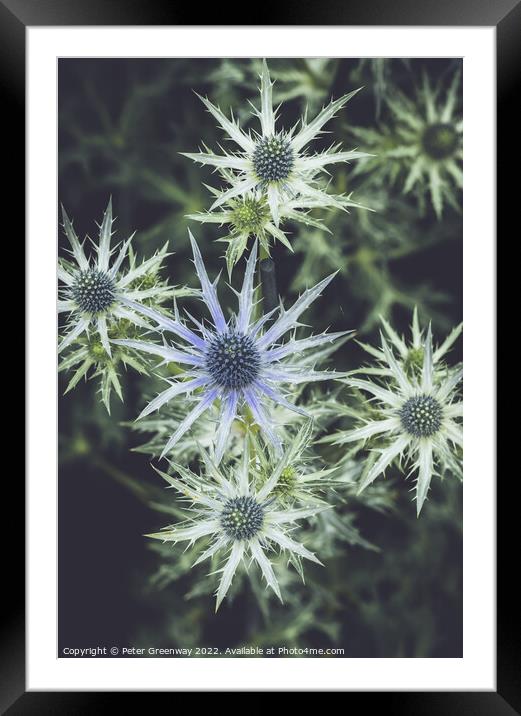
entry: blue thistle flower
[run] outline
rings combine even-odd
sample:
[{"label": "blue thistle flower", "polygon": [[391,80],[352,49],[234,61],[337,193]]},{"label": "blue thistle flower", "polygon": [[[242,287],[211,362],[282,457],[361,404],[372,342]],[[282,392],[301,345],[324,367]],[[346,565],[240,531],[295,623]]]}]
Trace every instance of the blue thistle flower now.
[{"label": "blue thistle flower", "polygon": [[[307,416],[306,411],[290,402],[283,391],[284,385],[335,378],[339,375],[330,371],[317,371],[295,356],[305,351],[344,336],[347,332],[323,333],[298,340],[293,336],[285,343],[280,342],[281,338],[299,325],[298,320],[301,315],[329,284],[335,274],[331,275],[303,293],[289,310],[279,307],[257,319],[253,319],[254,299],[254,275],[257,256],[257,243],[253,248],[247,263],[242,289],[238,295],[238,312],[226,320],[217,295],[218,278],[212,283],[208,276],[197,244],[189,231],[197,274],[201,284],[201,298],[209,310],[213,325],[209,327],[191,317],[195,329],[190,328],[180,317],[176,308],[174,316],[167,316],[155,310],[127,300],[128,306],[156,322],[158,331],[171,333],[186,344],[168,343],[165,338],[163,345],[145,341],[117,340],[113,342],[162,357],[165,362],[177,362],[188,367],[182,379],[170,382],[170,387],[157,396],[142,412],[140,417],[144,417],[179,396],[199,391],[193,408],[177,427],[165,446],[161,456],[164,457],[199,417],[215,403],[220,400],[220,409],[215,446],[215,457],[217,462],[221,461],[232,424],[243,408],[247,408],[267,441],[280,453],[282,448],[282,442],[266,410],[266,402],[271,401]],[[265,325],[270,318],[274,319],[267,330]]]}]

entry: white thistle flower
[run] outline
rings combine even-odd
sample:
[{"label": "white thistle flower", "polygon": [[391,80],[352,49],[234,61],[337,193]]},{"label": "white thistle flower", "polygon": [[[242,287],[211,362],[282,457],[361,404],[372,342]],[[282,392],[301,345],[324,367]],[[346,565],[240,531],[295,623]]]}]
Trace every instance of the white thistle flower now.
[{"label": "white thistle flower", "polygon": [[[224,206],[216,210],[187,215],[187,218],[202,223],[212,223],[228,227],[229,234],[217,240],[227,243],[226,260],[229,277],[233,268],[246,249],[250,237],[257,238],[266,255],[270,256],[270,246],[273,241],[279,241],[291,251],[293,250],[286,231],[280,225],[288,221],[298,223],[319,229],[330,234],[331,232],[322,221],[309,214],[312,209],[337,207],[339,202],[347,212],[350,207],[365,209],[368,208],[351,200],[351,195],[344,197],[327,195],[322,199],[298,197],[294,199],[288,199],[279,205],[280,226],[276,226],[272,218],[263,190],[258,188],[247,192],[242,196],[228,200]],[[209,187],[209,189],[215,197],[219,198],[223,192]],[[229,172],[220,172],[232,183],[233,175]]]},{"label": "white thistle flower", "polygon": [[463,415],[463,402],[456,400],[458,387],[462,377],[462,369],[435,374],[431,330],[429,325],[424,345],[423,366],[419,377],[408,377],[402,363],[398,361],[382,335],[382,352],[393,380],[384,386],[371,381],[354,378],[346,379],[347,384],[371,395],[377,402],[380,419],[368,421],[360,428],[338,433],[331,441],[337,444],[366,441],[371,438],[388,439],[388,446],[374,449],[375,460],[370,463],[361,480],[359,493],[372,483],[394,460],[400,460],[404,455],[411,466],[410,473],[417,472],[416,487],[417,515],[419,515],[427,495],[437,463],[459,475],[460,471],[459,459],[454,454],[454,450],[463,448],[463,430],[459,421]]},{"label": "white thistle flower", "polygon": [[[92,378],[99,378],[99,391],[101,399],[110,415],[111,410],[110,406],[113,389],[121,401],[123,401],[123,391],[119,376],[119,367],[130,368],[142,374],[147,374],[147,365],[139,359],[134,351],[127,350],[123,347],[117,347],[109,357],[98,336],[82,336],[75,341],[74,347],[60,362],[58,372],[74,371],[65,390],[65,395],[77,386],[81,379],[87,379],[90,373]],[[128,327],[125,332],[128,336]]]},{"label": "white thistle flower", "polygon": [[211,211],[238,196],[244,196],[253,189],[260,191],[267,201],[273,222],[277,227],[281,217],[280,208],[286,201],[301,197],[317,201],[321,205],[343,207],[342,198],[329,195],[317,184],[317,176],[326,171],[326,167],[334,163],[356,160],[370,155],[356,151],[339,151],[341,145],[335,144],[321,153],[307,154],[306,148],[312,140],[322,133],[322,128],[360,89],[355,90],[330,103],[310,122],[303,116],[298,132],[296,125],[288,131],[275,131],[278,110],[273,109],[271,81],[266,61],[263,61],[260,86],[261,110],[253,109],[261,124],[261,132],[244,132],[234,118],[229,119],[206,98],[200,97],[206,107],[233,141],[238,145],[239,150],[233,153],[214,154],[209,151],[182,154],[195,161],[232,172],[233,179],[230,188],[220,194],[213,203]]},{"label": "white thistle flower", "polygon": [[154,286],[143,288],[135,285],[148,274],[156,272],[166,256],[166,247],[138,265],[132,257],[129,269],[123,270],[123,262],[130,254],[133,235],[119,245],[111,249],[112,223],[112,203],[110,199],[99,229],[99,242],[95,245],[95,257],[87,257],[84,248],[84,242],[80,242],[63,206],[63,226],[71,247],[73,262],[59,258],[58,277],[63,284],[58,302],[58,313],[68,313],[66,334],[59,346],[60,352],[70,345],[84,333],[97,335],[106,353],[111,357],[111,347],[108,334],[110,325],[117,321],[126,320],[139,327],[149,328],[148,323],[128,305],[128,300],[135,303],[146,300],[160,302],[173,293],[173,289],[158,281]]},{"label": "white thistle flower", "polygon": [[[287,443],[291,445],[291,459],[286,459],[286,465],[281,471],[276,485],[273,490],[273,494],[283,506],[293,506],[299,504],[307,507],[325,505],[325,495],[329,489],[341,486],[341,481],[335,477],[340,475],[338,464],[328,468],[322,467],[323,461],[311,448],[316,438],[317,426],[315,420],[307,420],[300,428],[296,434],[288,435]],[[273,459],[271,455],[263,451],[258,443],[255,433],[251,432],[250,436],[251,444],[257,457],[261,473],[268,477],[272,469]],[[313,410],[313,405],[306,408]]]},{"label": "white thistle flower", "polygon": [[242,289],[238,295],[239,311],[227,321],[217,297],[216,287],[219,277],[212,283],[208,277],[198,246],[189,231],[197,274],[201,284],[201,297],[209,311],[214,325],[210,327],[189,316],[195,327],[195,332],[183,322],[177,312],[170,317],[131,301],[125,301],[129,306],[157,323],[157,330],[169,332],[184,340],[187,347],[167,342],[164,337],[162,345],[144,341],[118,340],[113,342],[161,357],[165,363],[176,362],[189,367],[181,380],[174,381],[143,410],[140,417],[144,417],[180,395],[197,392],[195,407],[188,413],[167,442],[161,456],[165,456],[199,417],[216,402],[220,400],[220,413],[216,436],[215,455],[218,463],[223,456],[231,426],[242,408],[247,408],[267,441],[280,453],[282,442],[264,404],[271,401],[307,416],[306,411],[287,400],[281,386],[338,378],[339,374],[329,371],[316,371],[298,357],[302,352],[343,337],[348,332],[324,333],[299,340],[293,336],[284,344],[279,343],[283,336],[300,325],[298,319],[327,286],[335,275],[331,275],[303,293],[288,311],[280,306],[277,317],[265,331],[267,321],[274,316],[276,309],[254,320],[254,276],[257,254],[256,242],[247,262]]},{"label": "white thistle flower", "polygon": [[433,87],[425,73],[415,98],[411,99],[396,89],[386,95],[386,101],[395,122],[391,125],[382,125],[380,129],[350,128],[353,135],[371,149],[376,158],[366,160],[357,165],[354,174],[369,174],[372,181],[378,179],[385,184],[393,183],[403,176],[403,193],[415,192],[421,206],[425,205],[425,197],[429,194],[437,218],[441,218],[445,201],[450,203],[456,210],[460,209],[457,192],[463,187],[462,160],[462,139],[463,123],[459,110],[458,93],[461,77],[457,70],[447,90],[443,95],[441,85]]},{"label": "white thistle flower", "polygon": [[[397,333],[384,317],[380,315],[380,322],[390,343],[400,358],[407,375],[420,373],[423,367],[425,342],[424,333],[420,326],[417,307],[414,307],[411,328],[411,339],[408,341]],[[443,360],[461,334],[464,325],[461,323],[454,327],[442,343],[433,349],[432,357],[434,373],[439,372],[446,374],[450,370]],[[362,342],[358,342],[362,347],[382,364],[380,367],[370,368],[362,368],[351,371],[349,375],[354,375],[359,373],[392,377],[392,370],[386,365],[385,354],[382,350]]]},{"label": "white thistle flower", "polygon": [[268,554],[276,549],[291,558],[303,558],[321,564],[314,554],[288,535],[297,521],[313,516],[328,508],[322,505],[305,508],[284,509],[278,504],[274,493],[281,474],[291,461],[291,448],[284,454],[264,484],[259,484],[259,476],[253,463],[250,459],[248,438],[244,442],[243,458],[240,465],[226,471],[218,467],[203,450],[202,455],[205,465],[205,475],[197,475],[181,465],[172,463],[171,467],[181,479],[157,470],[162,477],[191,503],[189,508],[190,518],[184,522],[170,526],[157,533],[146,536],[166,542],[186,542],[190,545],[202,538],[211,538],[211,544],[200,555],[193,566],[215,556],[227,555],[216,594],[216,611],[228,592],[237,569],[242,561],[247,565],[256,563],[268,585],[282,601],[280,588]]}]

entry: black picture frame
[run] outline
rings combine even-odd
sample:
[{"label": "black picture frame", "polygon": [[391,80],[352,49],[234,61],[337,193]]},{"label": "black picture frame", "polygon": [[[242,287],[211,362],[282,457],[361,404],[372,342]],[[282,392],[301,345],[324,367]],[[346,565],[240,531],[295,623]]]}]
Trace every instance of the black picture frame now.
[{"label": "black picture frame", "polygon": [[[253,13],[241,13],[242,24],[321,25],[495,26],[497,33],[497,134],[498,138],[497,207],[497,235],[506,234],[506,224],[517,206],[518,180],[507,180],[507,173],[519,151],[518,113],[515,109],[521,71],[521,0],[369,0],[358,2],[327,0],[311,3],[289,1],[282,6],[269,1],[262,4],[264,23],[253,23]],[[22,242],[20,220],[25,214],[24,140],[25,110],[25,30],[29,26],[128,25],[191,25],[196,13],[165,0],[0,0],[0,85],[3,95],[4,139],[10,143],[4,158],[9,169],[8,200],[3,213],[4,219],[12,217],[12,229],[4,234],[13,242]],[[474,716],[508,716],[521,712],[521,663],[519,643],[519,589],[516,585],[517,554],[507,562],[510,546],[518,543],[513,510],[518,508],[507,480],[519,481],[518,474],[503,474],[497,490],[497,691],[349,693],[349,706],[359,694],[380,704],[387,713],[412,714],[416,716],[467,714]],[[4,554],[11,557],[11,567],[4,562],[2,595],[4,599],[0,652],[0,708],[11,716],[22,714],[89,714],[111,709],[124,693],[25,692],[24,547],[22,527],[24,519],[24,488],[19,469],[15,470],[14,466],[5,471],[3,490]],[[209,25],[228,25],[221,3],[203,9]],[[132,692],[133,706],[138,695]]]}]

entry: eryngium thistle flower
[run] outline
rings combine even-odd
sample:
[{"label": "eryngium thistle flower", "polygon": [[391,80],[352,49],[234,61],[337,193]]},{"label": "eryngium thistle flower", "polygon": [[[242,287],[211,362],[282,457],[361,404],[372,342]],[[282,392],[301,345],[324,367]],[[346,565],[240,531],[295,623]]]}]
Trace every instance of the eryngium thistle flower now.
[{"label": "eryngium thistle flower", "polygon": [[197,162],[232,172],[233,181],[229,189],[221,193],[211,206],[212,210],[239,196],[244,196],[253,189],[260,191],[267,201],[273,222],[277,227],[280,219],[280,207],[286,200],[301,197],[322,202],[324,206],[333,205],[343,208],[341,199],[327,194],[317,183],[317,177],[330,164],[355,160],[369,155],[356,151],[339,151],[340,147],[337,143],[321,153],[307,155],[306,148],[310,142],[320,134],[323,126],[360,90],[353,91],[330,103],[309,123],[303,117],[298,133],[296,124],[290,131],[276,131],[277,110],[273,110],[272,95],[272,83],[270,79],[267,63],[263,61],[261,77],[261,110],[253,110],[260,120],[261,132],[245,133],[233,117],[229,119],[207,99],[200,97],[206,107],[233,141],[239,146],[240,151],[221,155],[205,152],[183,154]]},{"label": "eryngium thistle flower", "polygon": [[[337,464],[325,469],[322,459],[311,449],[317,437],[317,422],[313,419],[305,421],[295,435],[294,429],[288,437],[287,442],[292,448],[286,452],[286,465],[281,471],[276,485],[273,489],[273,494],[281,505],[287,507],[299,505],[307,507],[326,505],[326,495],[332,488],[339,487],[341,483],[334,476],[339,473]],[[269,451],[263,451],[258,443],[256,435],[252,432],[249,437],[258,462],[260,473],[268,480],[273,468],[273,457]],[[313,405],[306,405],[307,411],[313,411]],[[324,403],[328,399],[324,395]]]},{"label": "eryngium thistle flower", "polygon": [[[110,246],[112,231],[112,203],[110,199],[99,232],[99,241],[95,248],[95,257],[88,258],[84,251],[84,242],[80,242],[63,207],[63,226],[71,247],[73,262],[59,258],[58,278],[64,285],[60,292],[57,311],[68,313],[67,325],[68,331],[59,346],[59,352],[69,346],[82,334],[97,335],[107,354],[111,357],[111,348],[108,334],[110,326],[119,321],[126,320],[137,326],[148,328],[148,324],[129,306],[128,301],[137,302],[147,300],[159,303],[174,292],[160,280],[149,286],[142,287],[141,281],[147,274],[156,273],[166,255],[166,247],[138,265],[131,259],[130,268],[125,271],[122,267],[124,261],[131,251],[132,236],[111,250]],[[115,260],[111,263],[113,253],[117,254]]]},{"label": "eryngium thistle flower", "polygon": [[378,130],[363,128],[350,128],[353,135],[367,146],[377,158],[366,160],[358,165],[353,174],[368,174],[370,181],[378,180],[383,183],[394,183],[403,177],[403,193],[415,192],[421,207],[425,205],[425,198],[429,195],[437,217],[441,218],[445,202],[451,204],[456,210],[460,209],[459,191],[463,186],[462,163],[462,118],[459,110],[458,93],[460,85],[460,72],[456,71],[445,94],[441,84],[433,88],[426,73],[423,79],[413,100],[396,89],[388,92],[385,99],[394,121],[392,125],[381,126]]},{"label": "eryngium thistle flower", "polygon": [[[228,200],[222,209],[188,215],[187,218],[204,223],[211,223],[228,226],[229,234],[217,240],[228,244],[226,252],[226,260],[229,277],[233,268],[246,249],[250,236],[258,240],[266,255],[270,255],[270,244],[277,239],[291,251],[293,250],[287,234],[280,225],[276,226],[272,219],[266,198],[262,190],[254,189],[241,196]],[[341,203],[346,212],[350,207],[367,208],[351,200],[350,195],[345,197],[325,195],[326,199],[306,198],[302,197],[285,201],[279,205],[279,214],[281,225],[287,221],[299,223],[332,233],[322,222],[308,213],[315,208],[332,208]],[[233,182],[233,175],[229,172],[220,172],[228,181]],[[223,192],[210,188],[213,195],[219,198]],[[332,199],[328,204],[327,198]]]},{"label": "eryngium thistle flower", "polygon": [[410,473],[417,472],[416,487],[417,515],[419,515],[427,495],[432,477],[439,465],[443,470],[450,469],[456,476],[461,476],[461,464],[453,448],[463,448],[463,431],[459,421],[463,414],[463,403],[457,400],[457,390],[462,377],[462,369],[435,373],[431,330],[429,326],[423,348],[423,364],[420,377],[407,376],[404,361],[398,361],[382,335],[382,352],[386,367],[392,377],[384,385],[356,378],[345,379],[347,384],[373,396],[378,403],[380,419],[367,422],[363,427],[339,433],[331,440],[336,444],[343,444],[376,438],[387,441],[386,447],[376,447],[374,451],[376,459],[370,463],[362,478],[359,488],[360,492],[375,480],[392,462],[405,456],[411,467]]},{"label": "eryngium thistle flower", "polygon": [[165,363],[176,362],[189,366],[182,379],[175,381],[143,410],[140,417],[144,417],[176,397],[198,391],[197,404],[181,422],[164,447],[161,457],[165,456],[197,419],[217,401],[222,401],[216,437],[215,454],[218,463],[222,458],[231,426],[241,408],[247,408],[268,442],[280,453],[282,447],[281,440],[264,406],[266,399],[306,415],[306,411],[288,401],[282,390],[283,384],[296,384],[334,378],[338,375],[331,371],[317,371],[305,364],[296,356],[304,351],[345,336],[347,332],[325,333],[298,340],[293,337],[284,344],[278,343],[282,336],[299,325],[297,320],[332,280],[333,274],[303,293],[289,310],[280,307],[278,316],[264,333],[263,328],[275,311],[265,314],[257,320],[253,320],[254,298],[254,276],[257,254],[257,243],[253,248],[247,263],[242,289],[238,295],[239,311],[226,321],[218,299],[216,289],[218,278],[213,284],[209,279],[198,247],[190,232],[195,266],[201,285],[201,297],[210,313],[214,325],[210,328],[190,316],[196,328],[196,333],[182,321],[177,312],[171,317],[132,302],[128,304],[157,323],[158,330],[170,332],[187,343],[186,347],[164,341],[163,346],[144,341],[118,340],[113,342],[161,357]]},{"label": "eryngium thistle flower", "polygon": [[191,545],[199,539],[211,537],[211,543],[196,560],[195,565],[215,556],[227,555],[217,591],[216,610],[225,598],[240,562],[256,562],[267,584],[282,601],[279,585],[267,553],[276,549],[285,553],[290,558],[303,558],[321,564],[314,554],[288,535],[297,521],[317,514],[324,509],[324,505],[294,509],[283,509],[277,502],[275,491],[282,473],[291,461],[292,449],[286,452],[272,471],[268,479],[261,485],[254,461],[250,461],[248,438],[245,438],[242,463],[226,471],[218,467],[203,450],[202,455],[206,467],[204,475],[197,475],[181,465],[171,463],[171,467],[181,479],[157,470],[162,477],[191,503],[189,509],[190,517],[186,521],[147,536],[167,542],[187,542]]},{"label": "eryngium thistle flower", "polygon": [[[385,318],[380,316],[382,327],[392,347],[401,359],[405,373],[409,376],[421,377],[421,372],[423,367],[425,342],[424,333],[420,326],[417,307],[413,311],[411,330],[411,340],[407,342],[404,337],[399,335]],[[450,369],[443,360],[462,332],[463,324],[461,323],[454,327],[444,341],[438,346],[433,349],[432,357],[434,373],[446,375]],[[381,367],[362,368],[350,372],[350,376],[359,373],[393,377],[392,371],[385,363],[385,356],[382,350],[367,344],[359,342],[366,351],[380,362]]]},{"label": "eryngium thistle flower", "polygon": [[[142,374],[146,374],[148,366],[140,360],[135,351],[129,350],[122,346],[116,346],[109,356],[97,335],[87,336],[83,335],[75,341],[74,346],[60,362],[58,372],[75,370],[64,393],[68,393],[83,379],[87,379],[90,373],[92,378],[99,378],[99,392],[103,403],[110,415],[110,405],[112,390],[114,390],[121,401],[123,401],[123,393],[120,378],[120,368],[132,368]],[[128,336],[128,324],[125,331]],[[109,338],[112,332],[109,328]],[[118,325],[116,330],[120,332]]]}]

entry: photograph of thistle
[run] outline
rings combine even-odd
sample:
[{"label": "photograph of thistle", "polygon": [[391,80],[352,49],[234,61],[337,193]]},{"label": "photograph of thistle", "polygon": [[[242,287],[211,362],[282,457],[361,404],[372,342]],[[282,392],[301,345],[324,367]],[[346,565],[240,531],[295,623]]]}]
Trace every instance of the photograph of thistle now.
[{"label": "photograph of thistle", "polygon": [[458,58],[224,58],[67,59],[58,63],[59,215],[58,260],[59,452],[59,657],[412,657],[462,657],[462,157],[462,61]]}]

